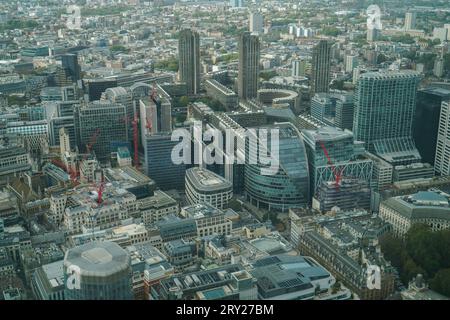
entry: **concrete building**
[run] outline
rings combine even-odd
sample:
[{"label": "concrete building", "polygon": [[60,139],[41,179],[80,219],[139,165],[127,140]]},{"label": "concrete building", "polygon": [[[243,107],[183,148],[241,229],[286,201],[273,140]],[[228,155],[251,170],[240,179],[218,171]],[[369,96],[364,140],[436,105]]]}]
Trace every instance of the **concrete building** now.
[{"label": "concrete building", "polygon": [[416,12],[414,11],[410,11],[405,13],[405,30],[409,31],[410,30],[415,30],[416,24]]},{"label": "concrete building", "polygon": [[382,219],[391,224],[394,234],[398,236],[404,236],[412,225],[417,223],[421,223],[429,225],[433,231],[436,231],[450,228],[450,195],[436,189],[428,191],[420,191],[414,194],[390,198],[380,204],[379,214]]},{"label": "concrete building", "polygon": [[239,98],[244,100],[249,99],[256,98],[259,86],[260,54],[260,42],[258,36],[254,35],[249,32],[244,32],[240,35],[238,44],[239,52],[239,60],[238,83],[238,92]]},{"label": "concrete building", "polygon": [[64,281],[63,260],[62,260],[51,263],[43,265],[35,270],[32,277],[32,282],[31,286],[35,297],[38,300],[65,300],[64,292],[66,285]]},{"label": "concrete building", "polygon": [[228,110],[232,110],[238,108],[238,97],[236,93],[230,89],[213,79],[205,80],[205,86],[207,94],[213,98],[218,101]]},{"label": "concrete building", "polygon": [[242,265],[238,264],[230,264],[221,267],[175,276],[161,281],[160,285],[156,287],[152,293],[152,299],[159,300],[258,300],[257,292],[256,281],[252,275],[244,269]]},{"label": "concrete building", "polygon": [[249,15],[249,31],[252,33],[257,33],[261,34],[263,33],[264,23],[264,19],[263,15],[258,12],[251,12]]},{"label": "concrete building", "polygon": [[185,186],[187,200],[192,205],[202,203],[207,203],[217,208],[222,209],[226,208],[230,199],[233,197],[233,187],[231,183],[225,179],[211,171],[197,167],[186,170],[185,182],[186,180],[186,188]]},{"label": "concrete building", "polygon": [[311,85],[311,94],[312,96],[317,93],[329,92],[329,87],[331,72],[331,43],[325,40],[320,40],[319,43],[314,46],[312,56],[312,62]]},{"label": "concrete building", "polygon": [[257,260],[252,266],[251,274],[257,280],[258,294],[259,300],[345,300],[350,299],[352,293],[347,289],[343,290],[339,290],[333,295],[325,295],[335,283],[336,279],[329,272],[313,259],[309,257],[284,255],[275,255]]},{"label": "concrete building", "polygon": [[190,29],[185,29],[180,32],[179,39],[179,69],[180,81],[185,82],[187,86],[187,90],[188,94],[197,94],[200,89],[200,44],[199,35],[197,32]]},{"label": "concrete building", "polygon": [[197,227],[197,237],[204,237],[214,235],[230,235],[232,228],[232,222],[226,217],[225,212],[219,209],[215,208],[208,204],[204,203],[185,207],[182,208],[180,214],[182,217],[187,218],[194,219]]}]

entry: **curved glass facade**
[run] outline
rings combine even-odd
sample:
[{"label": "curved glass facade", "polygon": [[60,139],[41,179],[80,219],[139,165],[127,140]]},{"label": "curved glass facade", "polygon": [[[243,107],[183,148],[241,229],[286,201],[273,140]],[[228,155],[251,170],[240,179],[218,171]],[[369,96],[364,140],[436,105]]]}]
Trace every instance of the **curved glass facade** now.
[{"label": "curved glass facade", "polygon": [[[260,129],[279,129],[279,168],[277,173],[273,175],[265,175],[262,169],[270,167],[252,159],[250,149],[250,142],[246,143],[246,154],[247,164],[245,168],[245,189],[247,198],[256,206],[266,208],[270,210],[285,211],[293,207],[299,207],[306,206],[309,202],[309,173],[306,152],[304,143],[299,131],[291,123],[281,123],[274,126],[266,127]],[[258,149],[260,148],[260,144],[266,142],[260,138],[258,141]],[[268,146],[269,150],[273,150],[269,140]]]}]

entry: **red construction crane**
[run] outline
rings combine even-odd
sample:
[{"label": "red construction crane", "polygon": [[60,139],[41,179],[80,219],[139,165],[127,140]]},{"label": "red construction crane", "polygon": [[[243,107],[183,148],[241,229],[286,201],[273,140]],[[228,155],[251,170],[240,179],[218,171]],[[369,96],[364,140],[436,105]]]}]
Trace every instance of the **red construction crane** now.
[{"label": "red construction crane", "polygon": [[77,176],[77,171],[70,167],[67,167],[61,160],[57,159],[52,159],[51,162],[55,165],[62,169],[69,174],[70,178],[70,179],[74,184],[77,183],[77,179],[78,175]]},{"label": "red construction crane", "polygon": [[341,179],[342,177],[342,173],[344,169],[345,168],[337,169],[336,169],[335,165],[334,165],[324,144],[323,141],[319,141],[321,147],[327,159],[328,164],[330,165],[334,175],[335,179],[335,184],[336,188],[339,188]]}]

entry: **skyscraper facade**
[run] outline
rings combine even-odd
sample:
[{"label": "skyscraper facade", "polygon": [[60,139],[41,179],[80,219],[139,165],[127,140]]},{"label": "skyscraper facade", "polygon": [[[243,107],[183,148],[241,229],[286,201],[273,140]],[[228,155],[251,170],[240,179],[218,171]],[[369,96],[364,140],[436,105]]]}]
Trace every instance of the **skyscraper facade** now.
[{"label": "skyscraper facade", "polygon": [[84,245],[70,249],[66,253],[63,266],[64,272],[64,279],[66,284],[65,295],[66,300],[132,300],[132,276],[131,259],[127,252],[114,242],[106,241],[93,241]]},{"label": "skyscraper facade", "polygon": [[108,160],[112,151],[111,146],[114,142],[128,142],[128,129],[129,121],[127,121],[126,110],[125,106],[121,104],[112,103],[108,101],[95,101],[86,105],[76,107],[74,113],[76,139],[79,150],[85,151],[88,144],[92,143],[93,137],[97,137],[91,148],[95,151],[96,156],[100,161]]},{"label": "skyscraper facade", "polygon": [[238,90],[239,98],[244,99],[249,99],[256,98],[259,85],[259,72],[260,50],[260,42],[258,36],[250,33],[251,32],[244,32],[239,39],[239,62],[238,85]]},{"label": "skyscraper facade", "polygon": [[409,11],[411,12],[406,12],[405,17],[405,30],[414,30],[416,26],[416,12],[414,11]]},{"label": "skyscraper facade", "polygon": [[437,139],[436,151],[435,158],[435,173],[442,175],[450,175],[450,100],[442,102],[440,116]]},{"label": "skyscraper facade", "polygon": [[387,72],[371,72],[361,75],[358,81],[355,96],[355,105],[353,131],[356,140],[363,141],[368,151],[386,155],[385,160],[394,164],[407,164],[421,159],[412,139],[412,126],[416,102],[416,94],[420,77],[419,73],[412,71],[397,71]]},{"label": "skyscraper facade", "polygon": [[450,90],[439,88],[427,88],[418,91],[417,98],[416,108],[413,125],[413,135],[416,147],[418,148],[424,162],[434,164],[435,158],[440,114],[442,102],[450,100]]},{"label": "skyscraper facade", "polygon": [[81,71],[80,67],[78,63],[78,56],[75,54],[65,54],[61,56],[62,67],[67,70],[72,79],[73,82],[76,82],[81,79]]},{"label": "skyscraper facade", "polygon": [[[250,202],[258,207],[263,207],[272,210],[285,211],[293,207],[307,206],[309,201],[309,173],[305,145],[301,136],[297,129],[291,123],[279,123],[271,127],[263,127],[267,129],[279,129],[279,168],[277,173],[272,175],[264,175],[262,169],[267,167],[267,165],[262,164],[251,157],[250,148],[249,143],[246,143],[246,153],[250,162],[245,168],[245,193]],[[269,148],[268,153],[270,154],[272,147],[268,140],[259,138],[258,143],[258,148],[262,148],[261,143]]]},{"label": "skyscraper facade", "polygon": [[180,142],[176,141],[171,141],[171,133],[158,133],[156,134],[147,134],[145,137],[144,152],[145,150],[145,173],[152,179],[153,179],[162,190],[179,189],[184,189],[186,166],[183,164],[177,164],[173,163],[171,156],[173,148]]},{"label": "skyscraper facade", "polygon": [[312,95],[319,93],[329,92],[330,75],[331,57],[331,43],[325,40],[322,40],[314,47],[312,57],[312,66],[311,91]]},{"label": "skyscraper facade", "polygon": [[263,33],[264,22],[264,18],[263,17],[260,13],[256,12],[251,12],[249,16],[249,31],[253,33]]},{"label": "skyscraper facade", "polygon": [[181,81],[186,83],[187,89],[187,94],[197,94],[200,89],[200,44],[199,35],[197,32],[190,29],[185,29],[180,32],[179,39],[179,73]]}]

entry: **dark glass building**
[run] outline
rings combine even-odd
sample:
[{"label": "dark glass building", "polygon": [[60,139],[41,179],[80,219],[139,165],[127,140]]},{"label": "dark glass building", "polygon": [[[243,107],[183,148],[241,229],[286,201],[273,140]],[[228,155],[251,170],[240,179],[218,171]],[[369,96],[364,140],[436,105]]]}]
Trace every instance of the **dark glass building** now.
[{"label": "dark glass building", "polygon": [[434,164],[440,115],[441,107],[442,102],[450,99],[450,90],[439,88],[427,88],[418,91],[417,97],[416,108],[413,124],[413,135],[416,146],[419,151],[424,162]]}]

